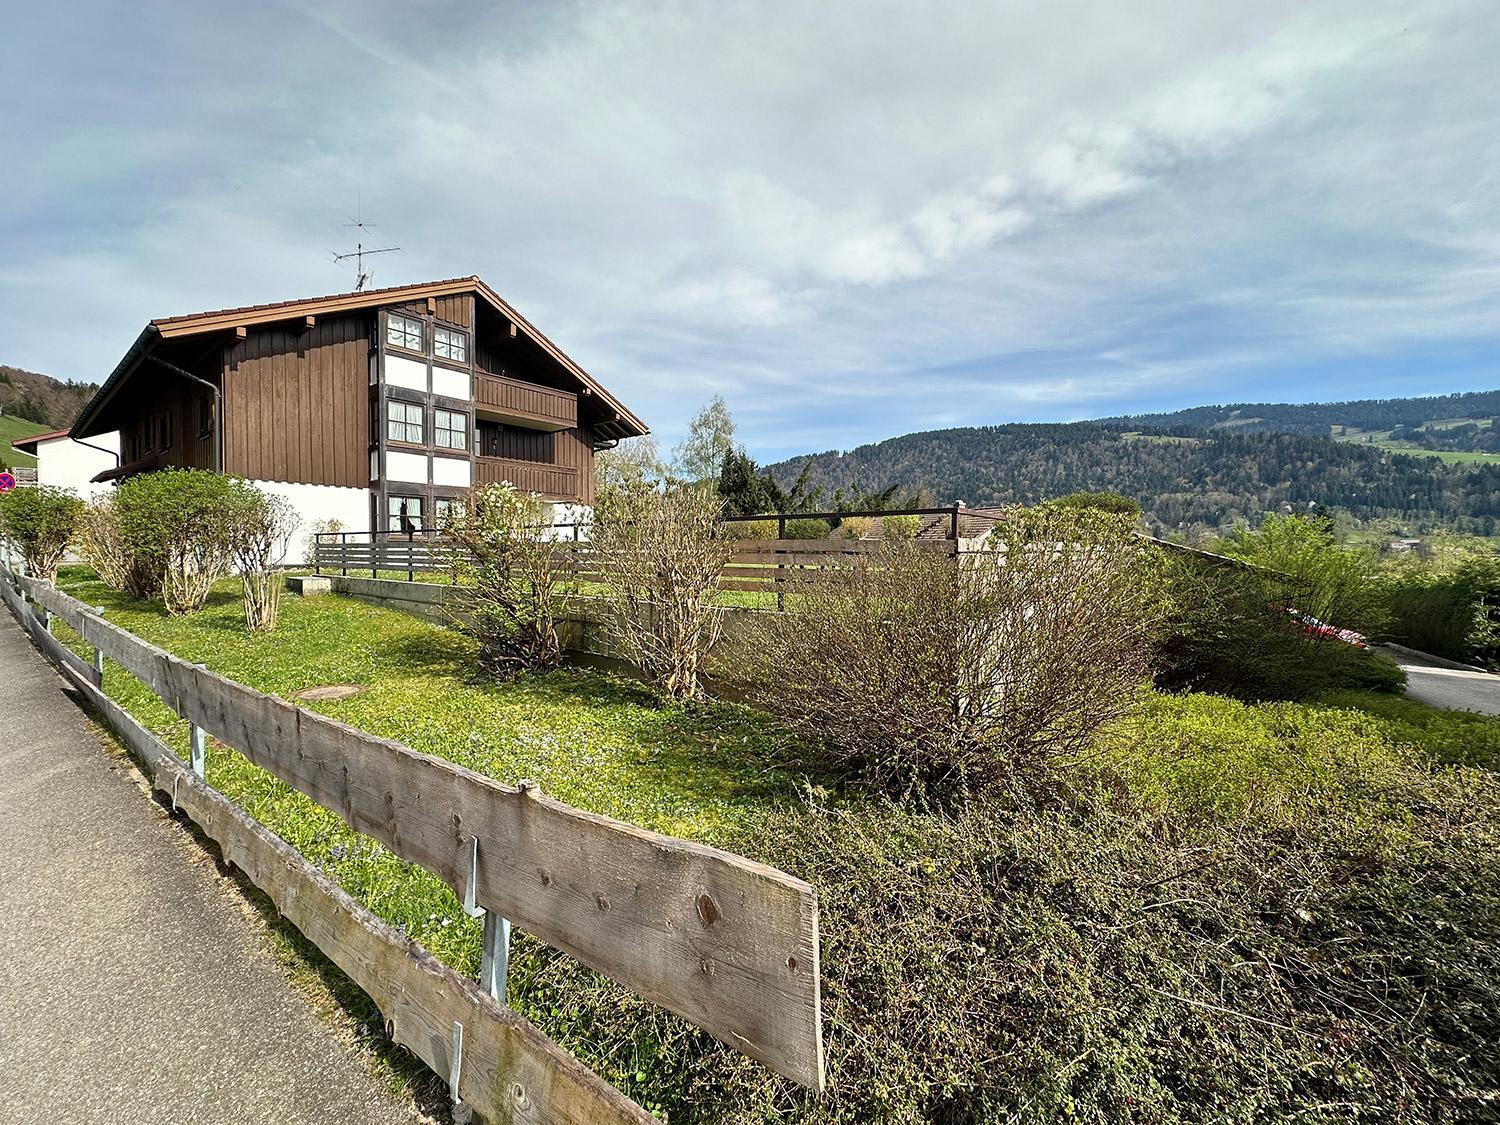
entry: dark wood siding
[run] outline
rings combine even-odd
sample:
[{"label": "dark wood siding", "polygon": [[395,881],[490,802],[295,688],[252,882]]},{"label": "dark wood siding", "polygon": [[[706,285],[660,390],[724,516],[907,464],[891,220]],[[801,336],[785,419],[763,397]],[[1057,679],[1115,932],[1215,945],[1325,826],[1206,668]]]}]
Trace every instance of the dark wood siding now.
[{"label": "dark wood siding", "polygon": [[[120,413],[121,452],[123,461],[128,462],[155,455],[161,467],[211,469],[215,467],[214,438],[212,428],[212,395],[208,389],[177,376],[152,372],[150,384],[141,387],[136,399]],[[204,433],[204,421],[211,423]]]},{"label": "dark wood siding", "polygon": [[363,488],[369,485],[369,315],[359,314],[322,319],[311,329],[282,325],[250,330],[249,336],[229,351],[225,370],[225,470],[248,478]]},{"label": "dark wood siding", "polygon": [[546,432],[499,425],[480,419],[479,424],[479,441],[476,453],[482,457],[499,458],[574,469],[577,474],[577,501],[589,505],[593,504],[592,451],[592,437],[588,430],[582,427],[564,431]]},{"label": "dark wood siding", "polygon": [[430,314],[427,300],[401,303],[389,306],[393,310],[419,316],[434,315],[438,320],[472,330],[473,325],[474,298],[472,294],[461,294],[450,296],[438,297],[433,300],[434,312]]}]

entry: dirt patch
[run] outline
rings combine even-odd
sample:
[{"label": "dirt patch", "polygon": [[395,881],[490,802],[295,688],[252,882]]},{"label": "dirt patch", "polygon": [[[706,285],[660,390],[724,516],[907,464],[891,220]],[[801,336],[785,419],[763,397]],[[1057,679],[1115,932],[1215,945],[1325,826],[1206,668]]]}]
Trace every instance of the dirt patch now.
[{"label": "dirt patch", "polygon": [[362,685],[340,684],[342,685],[326,685],[311,687],[294,693],[292,698],[307,701],[321,701],[342,700],[362,693],[368,690],[368,686]]}]

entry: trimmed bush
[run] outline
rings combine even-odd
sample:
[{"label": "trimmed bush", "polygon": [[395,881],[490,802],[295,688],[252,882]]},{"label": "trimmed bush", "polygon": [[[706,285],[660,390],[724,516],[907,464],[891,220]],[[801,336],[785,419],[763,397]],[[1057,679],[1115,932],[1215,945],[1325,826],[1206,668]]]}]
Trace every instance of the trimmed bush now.
[{"label": "trimmed bush", "polygon": [[829,538],[832,526],[826,519],[796,518],[786,520],[785,529],[785,538],[789,540],[819,540]]},{"label": "trimmed bush", "polygon": [[58,567],[76,535],[86,505],[72,492],[51,487],[40,486],[19,488],[0,496],[0,530],[22,555],[28,574],[55,583]]},{"label": "trimmed bush", "polygon": [[874,531],[877,525],[876,517],[846,516],[841,519],[837,532],[839,538],[854,540],[869,539],[874,538]]},{"label": "trimmed bush", "polygon": [[214,582],[231,572],[233,520],[242,480],[210,471],[173,469],[135,476],[119,487],[113,500],[121,536],[132,556],[132,568],[140,567],[142,596],[160,596],[169,614],[182,614],[203,608]]},{"label": "trimmed bush", "polygon": [[731,539],[766,541],[776,540],[778,531],[778,524],[776,520],[753,520],[749,521],[737,521],[724,524],[724,534]]},{"label": "trimmed bush", "polygon": [[882,537],[888,540],[910,540],[916,538],[921,528],[921,517],[914,515],[889,515],[880,517]]}]

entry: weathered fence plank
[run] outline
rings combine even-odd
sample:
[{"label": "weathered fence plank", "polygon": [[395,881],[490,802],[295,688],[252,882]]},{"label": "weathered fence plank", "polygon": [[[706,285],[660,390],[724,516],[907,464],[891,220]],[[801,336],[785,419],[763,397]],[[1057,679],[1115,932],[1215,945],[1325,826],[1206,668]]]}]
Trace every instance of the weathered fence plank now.
[{"label": "weathered fence plank", "polygon": [[99,618],[81,603],[39,583],[27,584],[90,643],[147,683],[170,707],[410,862],[431,870],[462,895],[468,879],[471,840],[478,840],[475,901],[787,1077],[818,1091],[823,1087],[817,895],[806,882],[742,857],[571,808],[534,790],[507,786],[432,755],[362,732],[188,663]]},{"label": "weathered fence plank", "polygon": [[173,803],[217,843],[225,860],[242,870],[293,925],[371,997],[386,1021],[390,1035],[440,1075],[451,1074],[455,1021],[464,1027],[458,1089],[462,1099],[491,1122],[581,1125],[646,1125],[652,1117],[555,1044],[521,1016],[495,1002],[472,981],[444,965],[421,947],[404,939],[315,868],[294,849],[202,781],[171,750],[71,666],[65,669],[79,690],[142,760],[156,789],[171,795]]}]

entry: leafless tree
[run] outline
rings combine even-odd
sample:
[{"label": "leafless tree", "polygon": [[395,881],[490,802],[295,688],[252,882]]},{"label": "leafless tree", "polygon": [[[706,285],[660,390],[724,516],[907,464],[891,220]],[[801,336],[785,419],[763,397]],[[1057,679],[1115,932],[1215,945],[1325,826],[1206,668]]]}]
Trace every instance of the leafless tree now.
[{"label": "leafless tree", "polygon": [[720,576],[734,549],[718,521],[721,500],[709,490],[675,481],[658,483],[640,480],[621,484],[598,510],[592,541],[595,563],[613,603],[608,629],[615,643],[653,685],[673,699],[684,701],[700,697],[706,659],[722,633],[722,609],[715,604]]},{"label": "leafless tree", "polygon": [[244,607],[247,626],[252,632],[271,632],[276,628],[281,590],[280,576],[277,568],[284,558],[291,538],[301,522],[292,504],[282,497],[269,495],[247,483],[237,490],[230,526],[230,547],[235,567],[240,571],[244,590]]},{"label": "leafless tree", "polygon": [[570,561],[553,541],[544,503],[538,497],[519,492],[509,484],[492,484],[475,491],[467,502],[455,506],[443,528],[454,544],[453,559],[455,575],[464,593],[456,620],[479,640],[481,666],[491,674],[511,679],[521,671],[555,669],[561,662],[561,647],[557,626],[562,600],[571,588]]}]

